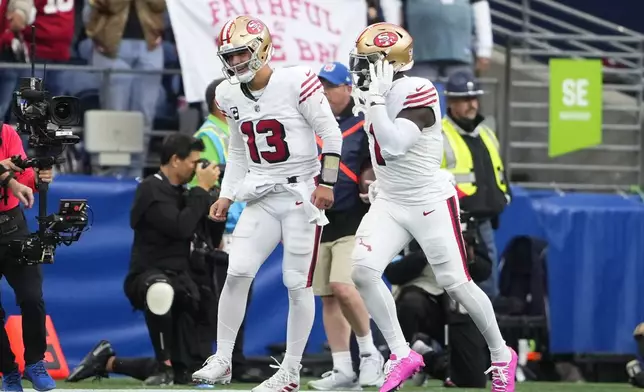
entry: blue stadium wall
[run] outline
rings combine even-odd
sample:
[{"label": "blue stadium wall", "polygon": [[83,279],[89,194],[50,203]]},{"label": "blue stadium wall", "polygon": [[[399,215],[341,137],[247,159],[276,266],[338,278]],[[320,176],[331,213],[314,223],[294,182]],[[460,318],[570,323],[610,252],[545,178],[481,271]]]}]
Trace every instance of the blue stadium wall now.
[{"label": "blue stadium wall", "polygon": [[[605,195],[577,194],[562,195],[551,192],[529,192],[515,187],[513,202],[503,215],[497,237],[499,249],[503,249],[509,240],[516,235],[531,235],[548,240],[550,244],[549,267],[552,351],[559,352],[599,353],[633,353],[632,331],[636,324],[644,320],[644,286],[640,284],[644,269],[644,208],[640,198]],[[111,340],[120,355],[131,356],[148,355],[152,353],[142,315],[133,311],[123,294],[123,280],[127,271],[132,234],[128,224],[130,206],[136,185],[135,181],[78,176],[59,176],[51,188],[51,210],[57,209],[58,198],[87,198],[93,210],[93,227],[73,246],[59,248],[54,265],[44,266],[45,276],[44,290],[48,314],[52,317],[67,360],[72,367],[101,339]],[[280,263],[282,252],[279,247],[260,270],[250,308],[246,332],[246,354],[265,354],[267,344],[284,341],[287,313],[287,296],[282,284]],[[325,340],[318,301],[316,321],[307,352],[319,352]],[[2,302],[8,314],[18,314],[13,293],[3,281],[1,293]],[[38,207],[34,207],[28,214],[31,224]]]}]

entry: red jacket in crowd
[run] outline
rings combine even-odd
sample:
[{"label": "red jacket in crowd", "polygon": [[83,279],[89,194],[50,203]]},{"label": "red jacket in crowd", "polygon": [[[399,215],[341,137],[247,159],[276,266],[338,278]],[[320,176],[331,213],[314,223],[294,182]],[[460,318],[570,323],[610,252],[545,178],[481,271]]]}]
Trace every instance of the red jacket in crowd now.
[{"label": "red jacket in crowd", "polygon": [[[75,17],[74,4],[75,0],[34,0],[36,11],[35,25],[36,29],[36,56],[38,60],[61,61],[67,61],[70,57],[70,50],[74,36],[74,27]],[[31,42],[31,28],[29,25],[23,32],[24,38],[26,42]]]},{"label": "red jacket in crowd", "polygon": [[[4,124],[1,129],[0,136],[1,143],[0,148],[0,161],[10,158],[15,155],[19,155],[24,159],[26,159],[26,154],[24,150],[22,140],[14,128],[9,125]],[[16,180],[23,184],[28,186],[36,192],[35,175],[33,168],[29,168],[20,173],[15,173]],[[0,212],[9,210],[18,206],[20,201],[10,192],[8,194],[7,205],[0,201]]]}]

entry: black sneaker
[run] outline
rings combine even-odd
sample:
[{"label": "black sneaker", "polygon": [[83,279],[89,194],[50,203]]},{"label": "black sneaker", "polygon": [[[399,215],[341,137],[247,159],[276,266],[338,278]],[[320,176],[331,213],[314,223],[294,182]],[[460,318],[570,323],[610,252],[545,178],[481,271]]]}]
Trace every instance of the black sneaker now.
[{"label": "black sneaker", "polygon": [[143,382],[144,386],[172,386],[174,383],[174,372],[172,368],[167,366],[163,366],[159,371],[154,374],[150,376]]},{"label": "black sneaker", "polygon": [[109,358],[116,355],[109,341],[102,340],[87,354],[76,368],[71,372],[69,377],[65,380],[68,382],[78,382],[94,376],[98,378],[109,376],[105,368]]}]

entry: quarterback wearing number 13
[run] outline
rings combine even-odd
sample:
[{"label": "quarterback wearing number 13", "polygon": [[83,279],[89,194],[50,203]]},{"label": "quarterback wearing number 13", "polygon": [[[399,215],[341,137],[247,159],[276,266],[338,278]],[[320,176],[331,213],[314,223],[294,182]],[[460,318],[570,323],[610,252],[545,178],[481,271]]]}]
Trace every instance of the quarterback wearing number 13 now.
[{"label": "quarterback wearing number 13", "polygon": [[[301,359],[314,321],[314,297],[311,286],[322,226],[328,222],[323,211],[333,205],[333,188],[338,176],[342,143],[342,136],[316,73],[307,67],[271,68],[269,64],[273,51],[271,35],[263,21],[247,16],[238,16],[225,23],[218,37],[219,49],[218,54],[224,66],[223,71],[229,82],[220,84],[216,91],[216,106],[226,115],[230,130],[229,156],[219,198],[210,209],[211,219],[223,221],[233,200],[246,201],[247,205],[234,230],[230,253],[228,275],[219,302],[217,336],[217,352],[207,360],[203,368],[192,374],[195,381],[213,384],[230,382],[233,345],[245,311],[247,297],[251,283],[261,265],[281,240],[284,246],[283,265],[283,282],[288,290],[289,305],[286,355],[277,373],[252,390],[256,392],[298,391],[300,382]],[[324,141],[320,160],[315,135]]]}]

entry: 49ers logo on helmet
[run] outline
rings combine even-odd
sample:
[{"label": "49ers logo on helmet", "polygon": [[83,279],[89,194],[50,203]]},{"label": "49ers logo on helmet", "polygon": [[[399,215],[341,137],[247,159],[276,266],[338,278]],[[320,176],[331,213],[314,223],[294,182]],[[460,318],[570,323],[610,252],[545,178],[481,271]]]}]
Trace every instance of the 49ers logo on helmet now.
[{"label": "49ers logo on helmet", "polygon": [[393,46],[398,40],[398,35],[392,32],[383,32],[379,34],[374,38],[374,44],[378,47],[385,48]]},{"label": "49ers logo on helmet", "polygon": [[263,23],[257,20],[252,20],[248,22],[246,29],[248,33],[253,34],[258,34],[263,31],[264,28]]}]

